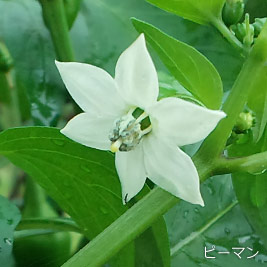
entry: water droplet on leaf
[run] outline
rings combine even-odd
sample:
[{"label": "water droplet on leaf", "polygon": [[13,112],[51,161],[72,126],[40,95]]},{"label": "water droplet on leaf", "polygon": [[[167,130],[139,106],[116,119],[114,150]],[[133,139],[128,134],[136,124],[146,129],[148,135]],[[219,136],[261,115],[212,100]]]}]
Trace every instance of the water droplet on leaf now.
[{"label": "water droplet on leaf", "polygon": [[12,225],[13,223],[13,219],[8,219],[7,222],[8,225]]},{"label": "water droplet on leaf", "polygon": [[188,209],[187,211],[186,209],[183,214],[183,218],[187,218],[187,217],[189,213]]},{"label": "water droplet on leaf", "polygon": [[105,207],[101,206],[100,209],[103,214],[108,214],[108,211]]},{"label": "water droplet on leaf", "polygon": [[230,229],[226,227],[225,226],[224,232],[228,235],[231,233]]},{"label": "water droplet on leaf", "polygon": [[199,209],[196,207],[195,209],[194,207],[194,212],[197,213],[199,213]]},{"label": "water droplet on leaf", "polygon": [[83,164],[82,166],[81,164],[81,169],[86,172],[89,173],[91,173],[91,170],[87,165]]},{"label": "water droplet on leaf", "polygon": [[12,240],[9,238],[5,238],[3,239],[4,243],[6,243],[8,245],[12,245]]},{"label": "water droplet on leaf", "polygon": [[214,195],[215,191],[214,187],[210,184],[208,184],[207,189],[210,195]]},{"label": "water droplet on leaf", "polygon": [[51,139],[53,143],[57,145],[58,146],[64,146],[65,145],[65,141],[64,140],[56,139]]}]

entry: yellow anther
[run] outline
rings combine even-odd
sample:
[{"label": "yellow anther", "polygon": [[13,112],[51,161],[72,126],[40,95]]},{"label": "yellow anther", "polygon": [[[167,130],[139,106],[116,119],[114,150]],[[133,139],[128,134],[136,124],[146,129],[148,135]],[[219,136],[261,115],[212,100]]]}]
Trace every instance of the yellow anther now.
[{"label": "yellow anther", "polygon": [[110,151],[114,153],[119,151],[120,145],[121,147],[122,141],[120,137],[119,139],[112,143],[110,149]]}]

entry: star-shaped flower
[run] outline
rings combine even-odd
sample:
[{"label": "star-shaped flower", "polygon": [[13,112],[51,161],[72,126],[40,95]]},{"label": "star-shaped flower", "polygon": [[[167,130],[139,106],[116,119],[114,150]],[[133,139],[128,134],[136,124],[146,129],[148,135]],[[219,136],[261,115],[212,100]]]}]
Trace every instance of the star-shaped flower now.
[{"label": "star-shaped flower", "polygon": [[127,202],[141,190],[147,177],[157,185],[176,196],[192,203],[204,205],[200,192],[198,173],[190,157],[181,150],[179,146],[195,143],[205,138],[225,115],[223,112],[211,110],[177,98],[171,97],[157,101],[159,90],[157,74],[154,65],[146,47],[144,35],[142,33],[137,40],[120,55],[116,66],[114,79],[103,69],[88,64],[76,63],[67,63],[55,62],[66,86],[72,97],[84,112],[72,118],[61,131],[66,136],[88,147],[115,152],[115,162],[122,188],[122,195],[123,203]]}]

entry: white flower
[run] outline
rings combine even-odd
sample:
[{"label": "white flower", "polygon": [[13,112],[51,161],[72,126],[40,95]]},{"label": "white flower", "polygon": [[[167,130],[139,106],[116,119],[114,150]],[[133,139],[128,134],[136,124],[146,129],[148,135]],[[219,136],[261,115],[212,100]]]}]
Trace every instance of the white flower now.
[{"label": "white flower", "polygon": [[115,162],[122,188],[122,195],[123,203],[127,202],[141,190],[147,177],[159,186],[176,196],[192,203],[204,205],[200,192],[198,173],[190,157],[177,147],[200,141],[208,135],[225,115],[223,112],[210,110],[180,99],[170,97],[157,101],[159,90],[157,74],[151,58],[146,48],[144,36],[142,33],[137,40],[120,55],[116,66],[114,79],[104,70],[91,65],[79,63],[56,63],[62,78],[68,90],[72,97],[84,112],[72,118],[61,132],[68,137],[86,146],[115,152]]}]

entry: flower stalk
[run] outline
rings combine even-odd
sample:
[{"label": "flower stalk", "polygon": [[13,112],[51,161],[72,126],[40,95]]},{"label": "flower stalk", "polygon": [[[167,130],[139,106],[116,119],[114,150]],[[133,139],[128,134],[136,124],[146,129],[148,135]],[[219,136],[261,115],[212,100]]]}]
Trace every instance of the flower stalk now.
[{"label": "flower stalk", "polygon": [[55,49],[56,55],[58,60],[67,62],[68,61],[74,61],[74,54],[69,34],[69,29],[64,6],[63,0],[39,0],[41,4],[42,8],[44,21],[46,25],[50,32],[51,36]]},{"label": "flower stalk", "polygon": [[216,163],[216,170],[214,171],[216,175],[219,174],[223,174],[239,172],[247,172],[252,174],[256,174],[263,173],[267,170],[267,151],[255,154],[245,157],[229,159],[223,158],[218,159]]}]

